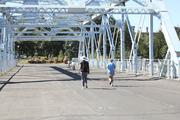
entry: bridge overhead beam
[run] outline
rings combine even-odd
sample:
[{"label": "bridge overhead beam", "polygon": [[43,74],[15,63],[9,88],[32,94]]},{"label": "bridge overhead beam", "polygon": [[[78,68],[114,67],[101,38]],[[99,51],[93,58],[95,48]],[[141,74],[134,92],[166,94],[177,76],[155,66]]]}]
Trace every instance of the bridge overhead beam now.
[{"label": "bridge overhead beam", "polygon": [[[38,23],[31,21],[33,22],[27,23],[12,23],[9,25],[13,28],[26,27],[34,28],[32,27],[45,27],[60,28],[58,27],[63,28],[61,27],[66,28],[80,28],[80,25],[74,24],[76,25],[68,24],[58,24],[51,22]],[[89,29],[92,27],[96,29],[99,29],[103,27],[103,25],[84,25],[82,26],[85,30],[86,28]],[[2,27],[6,27],[8,25],[6,24],[4,22],[0,24],[1,29]],[[111,28],[116,27],[115,25],[110,25]]]},{"label": "bridge overhead beam", "polygon": [[80,41],[84,40],[84,37],[80,36],[52,36],[54,37],[46,36],[18,36],[14,37],[15,39],[15,41],[66,41],[64,40],[69,41]]},{"label": "bridge overhead beam", "polygon": [[2,5],[1,3],[0,8],[0,12],[11,13],[11,14],[16,13],[41,13],[45,14],[50,13],[63,14],[61,13],[72,14],[158,14],[159,12],[160,11],[153,9],[155,8],[141,7],[127,7],[121,6],[115,7],[117,6],[111,7],[107,7],[91,6],[87,6],[83,8],[72,8],[68,6],[51,6],[43,5],[45,6],[37,5],[24,5],[13,7],[15,6],[7,5]]},{"label": "bridge overhead beam", "polygon": [[[55,32],[55,34],[86,34],[84,35],[93,34],[99,34],[100,32],[99,31],[89,32],[77,32],[79,31],[70,32],[66,31],[68,32],[63,32],[59,31],[61,32]],[[20,34],[18,33],[23,34],[30,34],[33,32],[29,31],[25,31],[23,32],[15,32],[15,34]],[[47,34],[48,35],[52,33],[50,32],[42,31],[38,31],[37,33],[42,34]],[[35,31],[35,33],[36,33],[36,32]]]}]

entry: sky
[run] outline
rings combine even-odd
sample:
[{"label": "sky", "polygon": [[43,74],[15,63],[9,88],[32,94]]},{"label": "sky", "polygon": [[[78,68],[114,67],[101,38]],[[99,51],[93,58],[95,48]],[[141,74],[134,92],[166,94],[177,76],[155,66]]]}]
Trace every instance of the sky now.
[{"label": "sky", "polygon": [[[180,0],[164,0],[166,4],[167,10],[168,10],[170,19],[173,25],[176,26],[180,27],[180,13],[179,15],[180,9]],[[149,16],[146,15],[144,21],[144,23],[142,18],[144,17],[139,17],[142,15],[129,15],[130,21],[132,26],[135,26],[135,30],[136,32],[139,24],[139,19],[140,20],[141,18],[141,23],[143,24],[140,24],[140,27],[143,28],[143,31],[146,31],[146,27],[150,26],[149,25]],[[155,32],[160,30],[160,20],[156,17],[154,17],[154,25],[153,23],[154,30]],[[136,7],[138,6],[135,2],[131,1],[129,2],[128,2],[127,6],[132,6]]]},{"label": "sky", "polygon": [[180,13],[179,15],[180,11],[180,5],[179,7],[180,3],[180,0],[164,0],[166,1],[166,5],[168,9],[171,19],[174,25],[175,26],[179,26],[180,28]]}]

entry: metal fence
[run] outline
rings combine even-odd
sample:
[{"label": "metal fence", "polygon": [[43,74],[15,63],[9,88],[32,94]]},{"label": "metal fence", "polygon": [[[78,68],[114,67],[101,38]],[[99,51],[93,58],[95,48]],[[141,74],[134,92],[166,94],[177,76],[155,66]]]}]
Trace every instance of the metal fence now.
[{"label": "metal fence", "polygon": [[13,54],[10,53],[6,53],[4,56],[4,52],[0,52],[0,74],[4,74],[5,73],[11,69],[16,66],[17,62],[16,64],[16,60]]},{"label": "metal fence", "polygon": [[[160,77],[165,77],[171,79],[176,79],[180,80],[180,60],[178,64],[179,65],[175,65],[171,60],[159,59],[154,59],[153,66],[153,76]],[[149,66],[149,59],[138,59],[136,63],[136,68],[134,68],[132,60],[130,60],[126,59],[124,65],[124,70],[121,69],[122,64],[120,60],[115,60],[116,68],[116,72],[126,72],[134,74],[149,75],[150,71]],[[95,59],[93,60],[89,60],[91,68],[100,69],[106,69],[107,64],[111,61],[107,59],[106,61],[98,61]]]}]

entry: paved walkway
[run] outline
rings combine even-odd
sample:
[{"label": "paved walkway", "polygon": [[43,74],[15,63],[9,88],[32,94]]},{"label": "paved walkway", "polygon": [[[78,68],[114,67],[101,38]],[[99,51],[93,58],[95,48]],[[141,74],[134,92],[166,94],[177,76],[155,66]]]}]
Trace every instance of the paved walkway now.
[{"label": "paved walkway", "polygon": [[46,65],[33,64],[35,65],[26,65],[23,67],[18,67],[13,70],[10,73],[0,77],[0,120],[180,120],[180,82],[176,81],[152,79],[142,76],[134,77],[133,75],[129,75],[122,73],[116,74],[115,87],[109,87],[105,72],[101,70],[91,70],[91,74],[89,76],[89,88],[82,90],[80,84],[80,77],[77,71],[73,71],[63,65],[44,64]]}]

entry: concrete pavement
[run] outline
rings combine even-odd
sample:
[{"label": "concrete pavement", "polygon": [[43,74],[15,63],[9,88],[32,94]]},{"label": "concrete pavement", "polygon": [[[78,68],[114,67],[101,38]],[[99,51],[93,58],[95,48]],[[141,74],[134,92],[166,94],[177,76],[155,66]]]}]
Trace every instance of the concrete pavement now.
[{"label": "concrete pavement", "polygon": [[[116,73],[114,87],[110,87],[108,84],[107,77],[105,71],[92,69],[88,80],[89,88],[81,90],[80,80],[80,76],[77,71],[73,71],[66,67],[68,65],[44,64],[28,64],[23,67],[18,67],[8,74],[0,77],[0,120],[179,120],[180,116],[180,83],[176,81],[153,79],[143,76],[134,77],[133,75],[122,73]],[[12,79],[8,79],[13,75]]]}]

